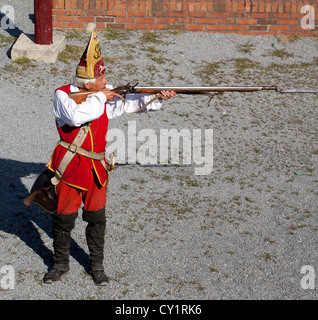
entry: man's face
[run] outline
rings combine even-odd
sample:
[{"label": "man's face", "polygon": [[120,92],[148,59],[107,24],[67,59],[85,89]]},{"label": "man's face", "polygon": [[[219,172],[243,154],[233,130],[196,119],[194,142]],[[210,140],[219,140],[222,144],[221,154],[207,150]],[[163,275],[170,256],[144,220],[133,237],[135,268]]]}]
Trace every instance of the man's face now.
[{"label": "man's face", "polygon": [[95,79],[96,80],[94,84],[86,84],[85,86],[87,90],[92,91],[99,91],[105,87],[105,86],[108,82],[106,78],[105,79],[105,74],[102,75]]}]

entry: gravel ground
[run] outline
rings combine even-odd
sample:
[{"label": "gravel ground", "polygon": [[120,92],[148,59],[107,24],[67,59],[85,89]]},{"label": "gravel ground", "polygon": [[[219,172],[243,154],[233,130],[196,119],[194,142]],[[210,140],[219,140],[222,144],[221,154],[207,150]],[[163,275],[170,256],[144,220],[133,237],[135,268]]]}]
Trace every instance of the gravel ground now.
[{"label": "gravel ground", "polygon": [[[85,224],[79,216],[72,237],[70,271],[60,282],[53,285],[43,284],[42,278],[52,264],[52,241],[50,217],[37,206],[25,207],[23,203],[37,175],[43,170],[58,139],[52,109],[53,93],[56,88],[70,82],[89,35],[79,32],[59,32],[67,37],[68,48],[54,65],[27,61],[12,62],[9,57],[15,34],[33,32],[31,1],[9,1],[15,8],[17,30],[0,30],[1,107],[0,192],[0,235],[1,241],[0,268],[7,265],[14,267],[15,281],[14,289],[5,289],[3,268],[0,275],[0,299],[67,300],[138,300],[173,300],[317,299],[317,289],[303,289],[301,267],[309,265],[317,269],[317,158],[317,94],[282,94],[274,92],[240,93],[227,93],[217,96],[208,104],[209,97],[178,96],[165,103],[162,110],[148,114],[128,115],[112,120],[110,129],[120,129],[125,135],[125,158],[121,159],[119,168],[112,173],[108,190],[105,268],[111,280],[109,286],[96,287],[87,272],[88,254],[84,233]],[[140,85],[178,85],[182,86],[213,85],[277,85],[281,88],[317,88],[318,38],[255,37],[238,35],[134,31],[122,33],[108,31],[98,33],[107,69],[109,82],[116,86],[139,80]],[[161,163],[159,157],[156,165],[128,164],[127,153],[132,137],[127,134],[131,125],[136,126],[137,139],[136,152],[147,146],[140,130],[147,129],[158,139],[157,151],[161,153],[159,141],[162,129],[188,130],[194,140],[194,129],[201,129],[202,142],[198,152],[211,152],[211,145],[205,144],[204,133],[213,131],[213,171],[205,175],[194,175],[199,162],[184,163],[180,145],[180,165]],[[0,0],[0,7],[7,3]]]}]

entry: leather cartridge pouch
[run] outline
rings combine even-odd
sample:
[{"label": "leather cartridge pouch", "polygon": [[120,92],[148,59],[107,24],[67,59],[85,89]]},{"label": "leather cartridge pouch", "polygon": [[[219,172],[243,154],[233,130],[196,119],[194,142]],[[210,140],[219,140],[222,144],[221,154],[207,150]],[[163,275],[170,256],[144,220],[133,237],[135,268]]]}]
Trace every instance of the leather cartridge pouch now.
[{"label": "leather cartridge pouch", "polygon": [[52,185],[50,181],[54,174],[48,168],[41,173],[35,181],[31,189],[30,195],[24,200],[25,205],[29,206],[33,204],[33,203],[37,203],[42,209],[51,214],[56,213],[57,211],[57,202],[58,204],[57,196],[55,192],[55,186]]}]

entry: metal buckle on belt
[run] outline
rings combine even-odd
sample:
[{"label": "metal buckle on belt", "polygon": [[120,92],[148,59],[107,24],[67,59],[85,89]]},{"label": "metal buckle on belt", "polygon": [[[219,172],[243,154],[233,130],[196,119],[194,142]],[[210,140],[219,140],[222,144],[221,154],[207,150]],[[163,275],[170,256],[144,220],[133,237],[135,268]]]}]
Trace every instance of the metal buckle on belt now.
[{"label": "metal buckle on belt", "polygon": [[59,180],[63,179],[62,178],[62,175],[58,169],[57,168],[54,172],[55,177]]},{"label": "metal buckle on belt", "polygon": [[76,145],[72,143],[72,144],[69,145],[68,150],[74,153],[77,153],[78,146],[76,146]]}]

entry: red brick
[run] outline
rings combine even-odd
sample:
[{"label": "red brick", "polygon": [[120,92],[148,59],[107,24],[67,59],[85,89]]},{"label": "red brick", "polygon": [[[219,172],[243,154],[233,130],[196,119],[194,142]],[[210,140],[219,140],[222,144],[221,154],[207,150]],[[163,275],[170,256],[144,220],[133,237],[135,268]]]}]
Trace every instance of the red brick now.
[{"label": "red brick", "polygon": [[137,24],[133,23],[135,24],[126,24],[126,28],[129,29],[145,29],[145,24]]},{"label": "red brick", "polygon": [[96,0],[95,10],[96,9],[97,10],[102,9],[102,0]]},{"label": "red brick", "polygon": [[193,17],[200,18],[207,17],[207,12],[189,12],[188,15],[189,17]]},{"label": "red brick", "polygon": [[95,18],[94,20],[94,17],[75,17],[75,21],[78,22],[94,22]]},{"label": "red brick", "polygon": [[290,12],[294,13],[298,12],[297,8],[297,4],[296,3],[292,3],[291,6],[291,11]]},{"label": "red brick", "polygon": [[84,29],[86,25],[85,23],[65,23],[65,28],[68,29]]},{"label": "red brick", "polygon": [[64,4],[65,4],[64,0],[58,0],[57,8],[63,8],[64,9],[65,8]]},{"label": "red brick", "polygon": [[64,6],[65,4],[65,9],[69,9],[71,6],[71,0],[65,0]]},{"label": "red brick", "polygon": [[[135,22],[135,18],[133,17],[127,17],[129,18],[123,17],[116,17],[116,22],[129,23],[133,23]],[[112,19],[114,19],[113,17]]]},{"label": "red brick", "polygon": [[89,9],[89,0],[84,0],[84,9]]},{"label": "red brick", "polygon": [[177,22],[180,23],[190,24],[194,24],[196,23],[196,19],[194,18],[177,18]]},{"label": "red brick", "polygon": [[238,24],[257,24],[258,20],[257,22],[257,19],[238,19]]},{"label": "red brick", "polygon": [[222,31],[227,30],[227,26],[225,25],[207,25],[207,30],[209,30]]},{"label": "red brick", "polygon": [[259,25],[277,25],[278,21],[277,19],[259,19],[258,22]]},{"label": "red brick", "polygon": [[192,24],[188,24],[187,26],[186,24],[186,29],[190,31],[204,30],[206,29],[205,25]]},{"label": "red brick", "polygon": [[187,12],[175,12],[172,11],[168,12],[168,17],[187,17]]},{"label": "red brick", "polygon": [[289,30],[289,26],[269,26],[269,31],[284,31]]},{"label": "red brick", "polygon": [[55,19],[56,22],[62,22],[60,21],[66,22],[70,22],[74,21],[74,17],[72,16],[56,16]]},{"label": "red brick", "polygon": [[250,16],[248,15],[250,14],[241,12],[239,13],[231,13],[230,11],[229,16],[229,18],[247,18]]},{"label": "red brick", "polygon": [[250,2],[245,2],[245,10],[243,11],[247,12],[251,12],[252,10],[251,11],[252,7]]},{"label": "red brick", "polygon": [[[96,17],[96,22],[98,23],[103,22],[112,23],[110,22],[115,22],[115,18],[113,17]],[[117,17],[116,22],[118,19]]]},{"label": "red brick", "polygon": [[58,7],[58,0],[53,0],[52,3],[52,8],[55,9]]},{"label": "red brick", "polygon": [[259,5],[257,0],[257,2],[256,3],[252,2],[251,8],[251,12],[258,12]]},{"label": "red brick", "polygon": [[218,23],[221,24],[236,24],[237,20],[232,18],[233,19],[218,19]]},{"label": "red brick", "polygon": [[185,30],[185,25],[171,24],[173,25],[168,24],[167,26],[166,24],[166,29],[173,30]]},{"label": "red brick", "polygon": [[227,13],[212,13],[210,12],[208,16],[212,18],[226,18],[230,15]]},{"label": "red brick", "polygon": [[101,29],[105,29],[105,24],[103,23],[96,23],[96,30]]},{"label": "red brick", "polygon": [[267,13],[250,13],[250,18],[262,19],[266,19],[269,18],[269,14]]},{"label": "red brick", "polygon": [[278,3],[278,12],[281,13],[285,12],[285,3]]},{"label": "red brick", "polygon": [[202,24],[216,24],[216,21],[218,21],[214,18],[198,18],[197,21],[197,23]]},{"label": "red brick", "polygon": [[65,15],[65,10],[57,9],[52,9],[52,15]]},{"label": "red brick", "polygon": [[265,11],[267,12],[271,12],[272,8],[271,7],[271,3],[269,2],[268,1],[265,5]]},{"label": "red brick", "polygon": [[304,29],[300,26],[290,26],[289,29],[291,31],[302,31],[303,32],[307,30],[308,29]]},{"label": "red brick", "polygon": [[87,10],[86,13],[87,16],[105,16],[106,14],[105,10]]},{"label": "red brick", "polygon": [[228,25],[228,30],[235,31],[243,31],[248,30],[247,27],[247,25]]},{"label": "red brick", "polygon": [[77,16],[85,16],[85,11],[83,10],[66,10],[66,14],[65,12],[66,15]]},{"label": "red brick", "polygon": [[258,1],[259,4],[257,5],[259,5],[258,10],[258,12],[265,12],[265,2],[263,1]]},{"label": "red brick", "polygon": [[141,17],[143,18],[136,18],[136,23],[155,23],[155,18],[147,18]]},{"label": "red brick", "polygon": [[[166,11],[159,12],[151,11],[149,13],[148,11],[148,16],[151,17],[166,17],[167,15]],[[147,16],[146,12],[143,12],[144,16]]]},{"label": "red brick", "polygon": [[299,20],[289,19],[282,19],[278,20],[279,22],[279,24],[288,25],[297,25],[299,24]]},{"label": "red brick", "polygon": [[159,23],[163,23],[170,24],[176,23],[176,19],[174,18],[157,18],[157,22]]},{"label": "red brick", "polygon": [[136,17],[146,17],[147,15],[146,11],[134,12],[136,11],[128,11],[127,14],[127,16]]},{"label": "red brick", "polygon": [[295,19],[301,19],[306,15],[303,13],[291,13],[290,16],[290,18]]},{"label": "red brick", "polygon": [[107,16],[126,16],[126,12],[124,11],[116,11],[112,10],[114,11],[107,11]]},{"label": "red brick", "polygon": [[273,12],[269,14],[270,19],[271,18],[274,18],[285,19],[290,17],[290,13],[276,13],[274,12],[273,14]]},{"label": "red brick", "polygon": [[248,30],[253,31],[266,31],[268,30],[267,28],[269,27],[265,26],[255,26],[249,25],[248,28]]},{"label": "red brick", "polygon": [[109,23],[107,23],[106,26],[107,28],[120,29],[125,29],[125,24]]},{"label": "red brick", "polygon": [[53,28],[60,29],[64,29],[64,23],[60,22],[53,22],[52,24]]},{"label": "red brick", "polygon": [[146,29],[157,30],[161,29],[165,29],[165,24],[161,24],[157,23],[155,24],[148,24],[146,25]]}]

